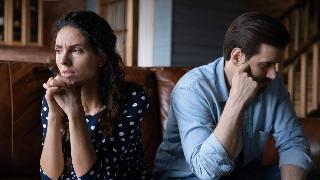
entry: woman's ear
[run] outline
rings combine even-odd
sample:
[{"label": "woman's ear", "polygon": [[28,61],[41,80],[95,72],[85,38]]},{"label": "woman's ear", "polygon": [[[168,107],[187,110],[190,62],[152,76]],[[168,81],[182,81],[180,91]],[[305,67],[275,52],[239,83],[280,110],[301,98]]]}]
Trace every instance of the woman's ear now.
[{"label": "woman's ear", "polygon": [[243,64],[245,61],[245,55],[240,48],[234,48],[231,52],[231,53],[230,59],[234,65]]}]

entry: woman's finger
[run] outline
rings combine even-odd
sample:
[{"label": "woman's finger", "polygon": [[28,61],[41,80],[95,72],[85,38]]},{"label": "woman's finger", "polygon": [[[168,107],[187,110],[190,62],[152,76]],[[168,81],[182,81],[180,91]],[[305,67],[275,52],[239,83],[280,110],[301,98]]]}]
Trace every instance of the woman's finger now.
[{"label": "woman's finger", "polygon": [[50,86],[46,83],[43,83],[43,88],[45,88],[47,90],[49,87]]},{"label": "woman's finger", "polygon": [[70,86],[70,84],[58,76],[56,76],[56,77],[48,80],[47,85],[50,87],[54,86],[61,87],[66,87]]},{"label": "woman's finger", "polygon": [[50,87],[50,85],[46,90],[46,95],[52,96],[60,93],[66,89],[60,87],[54,86]]},{"label": "woman's finger", "polygon": [[63,82],[68,85],[72,85],[73,83],[71,80],[63,76],[59,75],[58,75],[54,78],[56,79]]}]

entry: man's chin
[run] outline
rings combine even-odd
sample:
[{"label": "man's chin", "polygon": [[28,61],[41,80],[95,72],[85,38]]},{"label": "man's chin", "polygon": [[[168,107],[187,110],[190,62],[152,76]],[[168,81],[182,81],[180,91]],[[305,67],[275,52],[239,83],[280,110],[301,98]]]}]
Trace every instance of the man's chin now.
[{"label": "man's chin", "polygon": [[269,82],[268,80],[268,82],[264,81],[264,82],[259,83],[259,88],[257,94],[262,93],[264,92],[267,87],[267,86]]}]

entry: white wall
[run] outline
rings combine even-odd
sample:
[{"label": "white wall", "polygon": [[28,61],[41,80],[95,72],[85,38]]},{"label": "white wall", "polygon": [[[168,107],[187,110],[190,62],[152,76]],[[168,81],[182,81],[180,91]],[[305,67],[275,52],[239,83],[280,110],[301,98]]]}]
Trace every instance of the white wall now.
[{"label": "white wall", "polygon": [[154,42],[153,44],[154,38],[154,0],[140,0],[139,3],[139,18],[138,23],[139,21],[138,30],[138,66],[152,66],[153,64],[153,52]]},{"label": "white wall", "polygon": [[139,15],[138,38],[138,66],[143,66],[147,67],[154,66],[171,66],[171,46],[172,42],[171,38],[172,24],[172,0],[139,0]]},{"label": "white wall", "polygon": [[155,0],[155,27],[154,32],[155,30],[154,37],[154,57],[153,66],[171,66],[171,62],[172,36],[172,0]]}]

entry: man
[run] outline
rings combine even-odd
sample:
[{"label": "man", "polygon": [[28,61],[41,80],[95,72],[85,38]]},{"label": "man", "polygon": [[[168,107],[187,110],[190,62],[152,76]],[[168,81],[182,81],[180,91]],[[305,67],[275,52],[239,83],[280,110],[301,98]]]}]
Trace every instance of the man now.
[{"label": "man", "polygon": [[[289,95],[281,78],[276,71],[276,64],[282,60],[284,49],[289,41],[289,35],[286,29],[277,21],[270,17],[258,12],[249,12],[241,15],[231,24],[226,33],[223,46],[224,57],[216,60],[209,64],[193,69],[181,78],[172,92],[171,103],[166,132],[162,143],[157,152],[155,167],[155,175],[161,179],[183,178],[190,179],[205,179],[236,178],[241,179],[273,176],[269,179],[280,179],[280,173],[282,179],[304,179],[312,165],[309,146],[304,136],[290,101]],[[267,171],[257,166],[262,155],[265,143],[271,133],[276,141],[276,147],[279,152],[279,168],[273,169],[272,173],[267,174]]]}]

